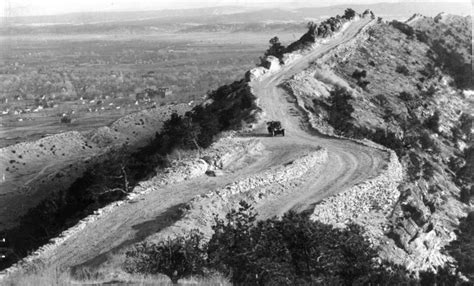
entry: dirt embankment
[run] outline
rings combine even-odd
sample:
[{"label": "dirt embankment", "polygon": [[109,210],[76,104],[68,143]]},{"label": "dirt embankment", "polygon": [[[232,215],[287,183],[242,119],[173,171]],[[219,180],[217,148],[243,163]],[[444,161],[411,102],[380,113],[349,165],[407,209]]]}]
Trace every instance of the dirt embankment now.
[{"label": "dirt embankment", "polygon": [[83,133],[72,131],[49,136],[33,142],[21,143],[5,147],[0,149],[0,198],[0,230],[13,226],[21,215],[25,214],[28,210],[50,195],[51,191],[67,188],[70,184],[82,174],[89,164],[111,150],[125,145],[131,149],[141,147],[155,136],[156,131],[160,130],[163,121],[167,119],[173,111],[183,113],[189,109],[187,104],[163,107],[146,110],[126,116],[118,120],[107,127],[102,127],[90,132]]}]

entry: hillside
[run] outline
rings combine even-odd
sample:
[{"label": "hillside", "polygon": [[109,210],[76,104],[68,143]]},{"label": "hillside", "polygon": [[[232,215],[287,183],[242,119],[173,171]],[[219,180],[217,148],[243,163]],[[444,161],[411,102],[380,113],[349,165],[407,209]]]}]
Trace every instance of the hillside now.
[{"label": "hillside", "polygon": [[[473,106],[465,87],[473,83],[466,77],[458,78],[452,68],[462,66],[469,60],[468,29],[461,28],[456,34],[457,48],[439,42],[438,26],[420,23],[432,18],[413,18],[408,23],[386,22],[367,10],[361,16],[348,8],[343,15],[308,25],[308,32],[287,48],[274,38],[259,66],[247,72],[244,79],[210,92],[204,103],[182,116],[172,115],[152,142],[135,159],[167,157],[168,167],[140,182],[122,198],[95,211],[8,270],[11,278],[43,265],[70,269],[77,279],[84,279],[84,273],[91,273],[96,282],[136,282],[136,273],[148,274],[165,273],[174,283],[190,274],[221,273],[237,284],[372,283],[401,284],[461,279],[450,272],[460,268],[469,278],[471,258],[445,252],[458,234],[458,248],[469,247],[469,218],[464,222],[460,232],[455,229],[470,209],[472,200],[472,140]],[[435,24],[444,19],[442,29],[469,27],[470,17],[433,18]],[[279,120],[286,130],[283,137],[268,136],[266,121]],[[446,54],[459,56],[455,65],[443,60]],[[248,213],[250,207],[258,212],[258,217]],[[447,268],[452,261],[458,267],[452,270]],[[438,271],[438,276],[423,271]]]},{"label": "hillside", "polygon": [[[406,172],[405,182],[399,186],[400,198],[392,214],[390,230],[381,244],[383,257],[414,269],[425,269],[442,265],[451,259],[439,251],[451,241],[459,218],[464,216],[468,206],[459,201],[460,194],[471,190],[472,180],[462,175],[462,167],[472,147],[472,124],[474,107],[461,88],[472,85],[472,69],[462,73],[453,73],[453,67],[461,68],[471,62],[470,35],[471,17],[445,16],[446,21],[441,22],[439,16],[435,18],[424,17],[414,22],[412,31],[407,26],[398,22],[379,22],[366,31],[363,39],[353,45],[353,50],[338,50],[327,56],[325,61],[318,61],[309,69],[295,76],[286,83],[286,87],[311,115],[314,127],[321,131],[357,138],[367,138],[396,151]],[[442,45],[442,50],[461,55],[456,63],[451,65],[445,63],[438,45]]]},{"label": "hillside", "polygon": [[0,195],[3,199],[0,203],[0,232],[17,225],[19,218],[41,202],[50,197],[56,192],[66,189],[89,168],[103,157],[124,145],[129,149],[134,150],[144,146],[154,137],[156,130],[160,130],[163,123],[175,112],[182,114],[190,108],[186,103],[181,105],[153,108],[128,115],[117,120],[110,125],[86,132],[78,132],[74,131],[61,133],[43,138],[32,142],[25,142],[5,147],[0,149],[0,157],[2,161],[2,179],[0,183]]}]

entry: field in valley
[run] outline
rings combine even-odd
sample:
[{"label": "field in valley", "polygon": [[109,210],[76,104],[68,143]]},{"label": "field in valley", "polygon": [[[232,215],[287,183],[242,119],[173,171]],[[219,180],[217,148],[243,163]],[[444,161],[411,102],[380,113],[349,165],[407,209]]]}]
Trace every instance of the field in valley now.
[{"label": "field in valley", "polygon": [[[234,33],[224,32],[218,33],[151,32],[132,33],[127,29],[110,33],[75,34],[5,35],[0,37],[1,52],[0,83],[0,147],[27,141],[35,140],[48,135],[72,130],[83,131],[106,125],[125,115],[142,109],[179,103],[199,102],[208,91],[241,78],[242,74],[257,62],[262,50],[267,49],[270,33]],[[164,97],[158,96],[149,100],[140,98],[140,94],[157,90],[164,87],[170,89],[173,94]],[[290,41],[294,39],[292,31],[279,36],[284,40]],[[61,123],[61,117],[65,114],[73,120],[70,124]]]}]

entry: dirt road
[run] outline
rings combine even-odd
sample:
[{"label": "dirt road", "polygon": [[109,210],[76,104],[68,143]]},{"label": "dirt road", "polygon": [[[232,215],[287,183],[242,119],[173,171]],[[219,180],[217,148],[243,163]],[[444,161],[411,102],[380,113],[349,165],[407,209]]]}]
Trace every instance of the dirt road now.
[{"label": "dirt road", "polygon": [[[336,139],[320,135],[301,121],[302,118],[293,105],[286,99],[290,96],[278,86],[292,76],[304,70],[314,61],[335,47],[349,41],[358,34],[361,29],[370,23],[371,19],[362,19],[353,23],[336,38],[320,46],[304,56],[287,65],[283,66],[281,70],[265,77],[260,81],[252,81],[251,86],[260,101],[260,105],[264,111],[268,120],[281,120],[287,131],[287,136],[283,138],[269,138],[263,139],[264,144],[270,146],[275,144],[288,146],[292,150],[296,144],[318,145],[328,150],[329,159],[324,171],[316,177],[308,177],[306,182],[293,193],[284,198],[269,202],[258,208],[260,214],[265,218],[276,214],[280,215],[291,209],[298,211],[312,210],[317,202],[326,197],[342,191],[348,187],[376,176],[379,170],[383,167],[388,156],[385,152],[361,145],[349,140]],[[264,132],[265,126],[261,126],[257,131]]]},{"label": "dirt road", "polygon": [[329,160],[323,170],[307,173],[300,179],[301,183],[284,195],[267,201],[256,207],[262,218],[281,214],[291,209],[302,211],[312,209],[315,204],[322,199],[340,192],[353,185],[376,176],[381,168],[385,165],[389,154],[350,141],[321,136],[310,130],[301,122],[301,117],[294,104],[287,101],[287,94],[277,86],[286,79],[304,69],[314,60],[323,55],[329,50],[355,37],[361,29],[371,21],[367,19],[362,19],[353,23],[338,37],[330,40],[312,52],[284,67],[279,71],[251,84],[255,94],[258,98],[268,120],[280,120],[287,131],[285,137],[266,137],[266,125],[263,123],[247,136],[258,137],[265,146],[265,150],[245,163],[228,168],[233,170],[224,176],[212,177],[201,177],[155,190],[145,195],[139,200],[124,204],[90,224],[80,232],[72,236],[56,248],[47,259],[50,264],[64,267],[82,265],[95,267],[107,261],[107,256],[147,237],[170,225],[179,218],[178,211],[179,207],[196,196],[224,186],[234,181],[285,163],[295,159],[306,151],[321,146],[328,150]]}]

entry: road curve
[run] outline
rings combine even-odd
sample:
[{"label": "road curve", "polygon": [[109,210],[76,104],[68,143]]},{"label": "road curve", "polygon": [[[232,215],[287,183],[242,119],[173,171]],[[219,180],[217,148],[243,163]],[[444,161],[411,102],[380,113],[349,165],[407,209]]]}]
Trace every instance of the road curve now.
[{"label": "road curve", "polygon": [[[314,49],[309,53],[285,66],[276,72],[265,76],[260,81],[256,80],[250,83],[253,92],[259,100],[259,104],[263,111],[267,120],[280,120],[286,129],[286,138],[266,138],[262,141],[269,149],[277,145],[281,148],[295,149],[294,145],[316,145],[328,149],[329,160],[323,171],[316,174],[309,174],[303,185],[286,197],[267,202],[257,208],[262,217],[269,217],[273,215],[280,215],[289,210],[302,211],[312,210],[315,204],[326,197],[334,195],[356,184],[376,176],[388,160],[388,153],[359,144],[349,140],[339,139],[318,135],[314,130],[310,130],[301,121],[301,116],[295,115],[295,106],[286,99],[290,97],[283,88],[279,87],[284,81],[307,68],[313,61],[321,57],[334,48],[349,41],[358,35],[361,30],[373,20],[364,18],[353,22],[339,35]],[[260,125],[255,132],[265,132],[265,126]]]},{"label": "road curve", "polygon": [[291,209],[302,211],[312,209],[313,205],[322,199],[342,191],[358,183],[376,176],[386,163],[388,156],[385,152],[364,146],[348,140],[337,139],[316,135],[302,125],[301,116],[294,113],[295,105],[287,101],[287,95],[284,90],[278,87],[281,82],[307,67],[311,62],[335,47],[353,38],[371,20],[363,19],[354,22],[336,38],[330,40],[303,57],[284,67],[279,71],[266,77],[260,81],[254,81],[250,83],[255,94],[268,119],[279,119],[287,130],[286,136],[273,138],[260,135],[266,133],[264,122],[253,131],[265,146],[266,150],[249,163],[224,176],[214,177],[202,177],[163,187],[147,194],[132,203],[126,203],[116,208],[111,212],[91,222],[79,232],[72,235],[48,253],[44,258],[48,264],[60,267],[82,266],[95,267],[107,263],[108,255],[114,253],[142,240],[174,223],[179,206],[197,196],[222,187],[237,180],[244,178],[295,159],[316,146],[322,146],[328,150],[329,159],[327,164],[321,171],[307,172],[300,180],[301,184],[288,191],[286,196],[268,200],[256,207],[262,218],[279,215]]}]

